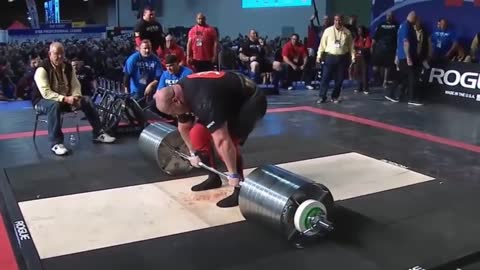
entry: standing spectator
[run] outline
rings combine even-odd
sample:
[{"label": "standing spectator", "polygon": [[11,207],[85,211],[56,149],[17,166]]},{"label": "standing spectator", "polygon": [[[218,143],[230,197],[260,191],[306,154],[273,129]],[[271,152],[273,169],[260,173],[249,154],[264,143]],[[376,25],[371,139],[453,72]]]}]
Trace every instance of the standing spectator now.
[{"label": "standing spectator", "polygon": [[307,49],[312,49],[316,50],[319,46],[320,41],[322,36],[325,29],[331,26],[331,21],[329,16],[325,15],[323,18],[322,25],[317,26],[313,23],[317,15],[313,14],[310,19],[310,23],[308,27],[308,33],[307,44],[306,42]]},{"label": "standing spectator", "polygon": [[349,22],[345,26],[351,33],[353,38],[355,39],[357,36],[358,27],[357,25],[358,19],[357,15],[351,15],[349,18]]},{"label": "standing spectator", "polygon": [[158,48],[157,53],[158,56],[162,62],[162,65],[165,69],[166,65],[166,56],[171,55],[175,55],[179,61],[179,65],[185,65],[186,63],[185,54],[184,49],[177,45],[175,38],[172,34],[168,34],[165,38],[165,44],[164,48],[160,47]]},{"label": "standing spectator", "polygon": [[[393,102],[399,102],[400,98],[404,95],[405,88],[407,91],[408,104],[417,106],[422,105],[418,100],[418,93],[416,93],[416,88],[418,79],[419,65],[417,51],[417,46],[418,42],[414,27],[416,20],[416,13],[412,10],[408,15],[406,20],[399,26],[398,37],[395,63],[399,72],[395,83],[388,92],[388,94],[385,98]],[[400,95],[397,94],[400,87]]]},{"label": "standing spectator", "polygon": [[41,61],[40,57],[38,56],[33,56],[30,60],[30,65],[27,69],[24,74],[17,83],[15,97],[16,95],[17,100],[29,99],[31,98],[31,94],[34,86],[34,77],[35,71],[40,63]]},{"label": "standing spectator", "polygon": [[372,59],[374,78],[380,85],[383,81],[383,87],[386,88],[390,75],[394,70],[395,66],[394,59],[395,61],[396,45],[397,39],[398,25],[394,21],[393,13],[389,12],[386,16],[386,21],[378,26],[373,36],[372,51]]},{"label": "standing spectator", "polygon": [[320,99],[317,100],[317,104],[325,103],[327,99],[327,92],[329,84],[332,79],[335,79],[335,86],[332,95],[332,100],[334,103],[338,103],[342,86],[350,60],[355,64],[355,53],[353,40],[351,32],[343,26],[343,16],[337,14],[334,18],[334,25],[326,29],[322,37],[317,54],[317,62],[320,63],[324,60],[323,72],[319,95]]},{"label": "standing spectator", "polygon": [[143,17],[139,19],[135,27],[134,32],[136,46],[139,47],[142,41],[146,39],[150,41],[152,45],[152,49],[155,53],[159,47],[163,48],[164,44],[163,29],[162,25],[156,20],[155,15],[155,10],[151,7],[145,7],[143,11]]},{"label": "standing spectator", "polygon": [[187,54],[187,63],[193,66],[196,72],[208,71],[213,70],[217,58],[218,48],[218,34],[214,27],[207,24],[205,15],[199,12],[196,17],[197,25],[193,26],[188,33]]},{"label": "standing spectator", "polygon": [[446,19],[441,18],[438,22],[437,26],[437,30],[432,33],[431,38],[431,49],[430,53],[431,59],[435,62],[442,62],[447,60],[454,56],[455,51],[458,44],[457,38],[455,32],[452,30],[448,29],[448,23]]},{"label": "standing spectator", "polygon": [[368,95],[369,91],[368,73],[370,58],[370,53],[371,49],[372,41],[365,27],[360,25],[357,30],[357,35],[354,41],[355,54],[354,77],[358,82],[359,88],[356,92],[363,92]]},{"label": "standing spectator", "polygon": [[149,40],[143,40],[138,51],[129,56],[124,67],[124,85],[126,92],[130,94],[134,99],[138,100],[153,93],[157,86],[160,77],[162,73],[162,69],[160,61],[156,55],[152,51],[152,46]]}]

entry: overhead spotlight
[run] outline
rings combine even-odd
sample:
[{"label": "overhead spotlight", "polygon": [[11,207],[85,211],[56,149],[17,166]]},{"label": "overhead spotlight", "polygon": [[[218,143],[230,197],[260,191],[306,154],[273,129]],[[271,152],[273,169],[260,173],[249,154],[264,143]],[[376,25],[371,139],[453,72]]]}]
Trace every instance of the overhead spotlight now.
[{"label": "overhead spotlight", "polygon": [[14,0],[8,0],[8,2],[11,2],[9,3],[16,1]]}]

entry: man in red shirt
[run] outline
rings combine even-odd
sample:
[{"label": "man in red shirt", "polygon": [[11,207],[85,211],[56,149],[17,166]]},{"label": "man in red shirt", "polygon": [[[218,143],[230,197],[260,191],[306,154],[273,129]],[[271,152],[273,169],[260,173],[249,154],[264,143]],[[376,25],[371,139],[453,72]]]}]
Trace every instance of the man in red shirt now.
[{"label": "man in red shirt", "polygon": [[293,90],[294,88],[292,84],[295,81],[304,81],[308,89],[314,89],[310,84],[312,79],[306,77],[306,69],[308,58],[308,53],[306,47],[300,43],[299,36],[298,34],[292,34],[290,41],[286,43],[282,49],[282,54],[283,60],[288,66],[287,78],[287,82],[288,90]]},{"label": "man in red shirt", "polygon": [[162,65],[164,69],[166,69],[166,65],[165,60],[167,55],[171,54],[176,56],[179,62],[179,65],[184,65],[185,63],[185,54],[183,48],[182,48],[176,44],[176,40],[172,34],[168,34],[165,38],[165,50],[160,47],[158,48],[157,53],[158,56],[161,60]]},{"label": "man in red shirt", "polygon": [[196,72],[208,71],[213,70],[214,64],[216,61],[217,57],[218,39],[218,35],[215,29],[206,23],[206,18],[204,14],[200,13],[196,16],[197,21],[197,25],[193,26],[190,30],[188,34],[187,53],[187,61],[188,65],[192,65]]}]

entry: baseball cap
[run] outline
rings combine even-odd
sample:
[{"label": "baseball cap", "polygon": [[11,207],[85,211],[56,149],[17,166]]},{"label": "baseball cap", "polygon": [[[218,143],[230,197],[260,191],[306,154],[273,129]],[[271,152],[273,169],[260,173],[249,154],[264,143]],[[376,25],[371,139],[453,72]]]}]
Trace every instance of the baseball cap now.
[{"label": "baseball cap", "polygon": [[175,55],[171,54],[170,54],[166,56],[165,61],[166,64],[173,64],[178,63],[178,59]]}]

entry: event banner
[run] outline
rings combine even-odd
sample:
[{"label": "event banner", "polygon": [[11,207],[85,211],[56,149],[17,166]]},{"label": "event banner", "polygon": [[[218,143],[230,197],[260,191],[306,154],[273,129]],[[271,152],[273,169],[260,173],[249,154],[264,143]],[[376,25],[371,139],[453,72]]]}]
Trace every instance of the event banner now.
[{"label": "event banner", "polygon": [[469,46],[475,34],[479,31],[477,23],[473,23],[472,18],[477,18],[480,13],[480,0],[372,0],[372,17],[371,30],[375,29],[379,24],[385,21],[385,15],[389,12],[393,12],[395,18],[398,23],[405,21],[407,14],[411,11],[415,11],[420,18],[423,25],[429,33],[436,28],[437,22],[440,18],[446,18],[450,23],[451,29],[455,31],[458,37],[465,41]]},{"label": "event banner", "polygon": [[[63,25],[64,27],[59,28],[53,27],[48,28],[32,29],[28,29],[8,30],[9,41],[18,41],[20,42],[30,40],[44,40],[67,39],[86,39],[90,38],[97,39],[101,39],[106,37],[106,26],[92,27],[82,27],[76,28],[70,27]],[[62,27],[62,24],[57,25]]]},{"label": "event banner", "polygon": [[426,76],[424,78],[428,85],[429,98],[436,99],[440,99],[449,103],[478,104],[480,105],[480,73],[479,65],[474,63],[449,62],[444,64],[432,66],[427,72]]}]

